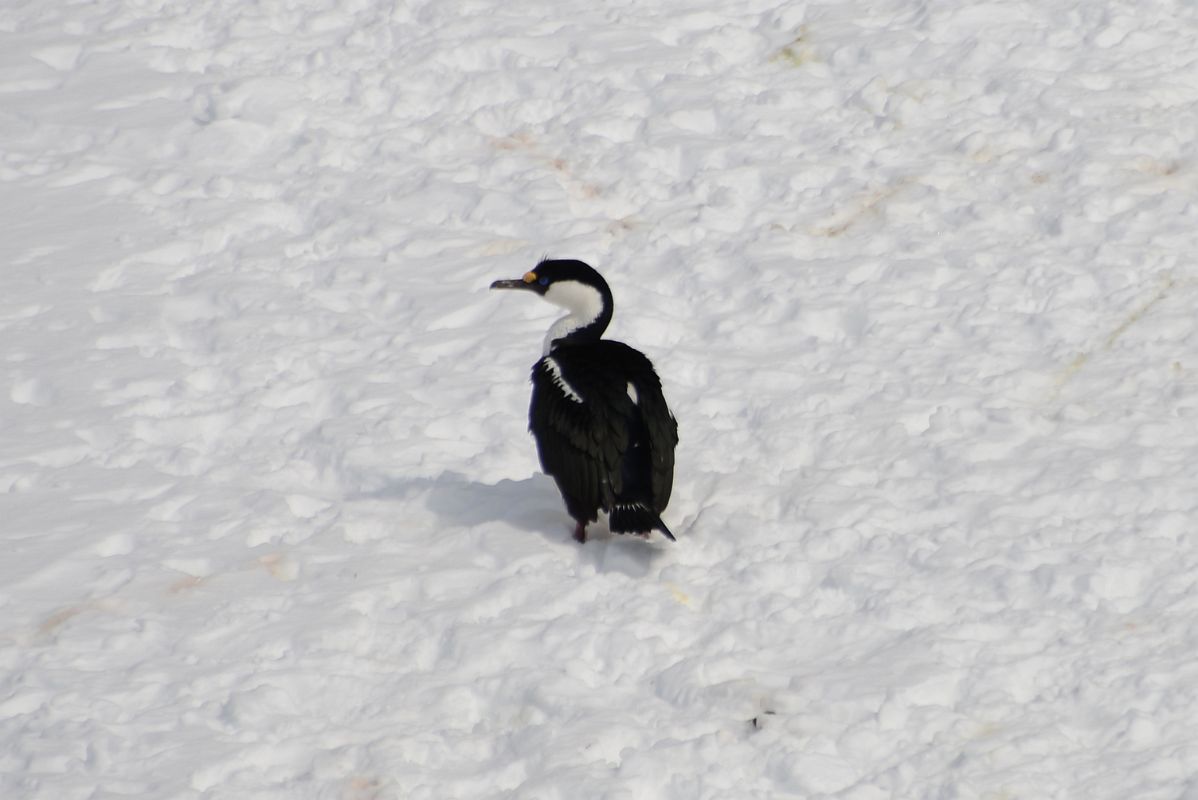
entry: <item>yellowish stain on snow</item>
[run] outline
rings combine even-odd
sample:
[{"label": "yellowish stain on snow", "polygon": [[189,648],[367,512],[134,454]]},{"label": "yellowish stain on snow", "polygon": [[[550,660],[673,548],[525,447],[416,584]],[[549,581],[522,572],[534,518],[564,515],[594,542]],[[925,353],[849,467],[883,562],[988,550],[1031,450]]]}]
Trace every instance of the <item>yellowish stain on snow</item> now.
[{"label": "yellowish stain on snow", "polygon": [[666,584],[669,590],[673,599],[680,604],[689,608],[693,608],[694,604],[691,597],[673,584]]},{"label": "yellowish stain on snow", "polygon": [[50,615],[38,628],[37,632],[39,636],[47,636],[51,634],[58,628],[68,621],[84,612],[88,608],[88,604],[82,604],[61,609]]},{"label": "yellowish stain on snow", "polygon": [[811,233],[817,236],[832,238],[842,235],[864,217],[877,212],[880,206],[914,182],[914,178],[904,177],[889,185],[869,192],[846,211],[833,217],[827,224],[814,228]]},{"label": "yellowish stain on snow", "polygon": [[594,182],[586,180],[581,174],[577,166],[563,157],[553,155],[545,150],[537,140],[528,132],[520,131],[508,136],[492,138],[492,145],[496,150],[518,153],[550,170],[561,187],[569,194],[580,199],[589,200],[597,198],[604,193],[604,187]]},{"label": "yellowish stain on snow", "polygon": [[1166,275],[1161,289],[1147,302],[1137,309],[1116,328],[1111,333],[1106,339],[1105,348],[1109,350],[1123,333],[1134,324],[1143,318],[1145,314],[1166,297],[1176,284],[1175,280],[1172,275]]},{"label": "yellowish stain on snow", "polygon": [[796,68],[818,60],[816,53],[805,41],[808,32],[806,26],[800,26],[799,35],[768,59],[774,63],[783,63]]},{"label": "yellowish stain on snow", "polygon": [[350,779],[343,797],[347,800],[375,800],[382,796],[382,786],[379,780],[373,777],[355,776]]},{"label": "yellowish stain on snow", "polygon": [[89,611],[100,611],[114,613],[120,610],[120,604],[110,597],[86,601],[62,608],[54,612],[41,623],[36,630],[36,636],[44,640],[56,634],[59,628],[69,621],[82,614]]},{"label": "yellowish stain on snow", "polygon": [[527,249],[531,243],[526,240],[520,239],[505,239],[494,241],[478,247],[471,251],[471,255],[479,255],[487,257],[502,256],[521,251]]},{"label": "yellowish stain on snow", "polygon": [[198,587],[206,581],[206,577],[188,575],[174,582],[168,589],[169,594],[178,594]]},{"label": "yellowish stain on snow", "polygon": [[[1141,320],[1158,304],[1165,299],[1178,282],[1171,273],[1163,277],[1161,287],[1152,297],[1135,309],[1125,318],[1107,335],[1101,348],[1102,351],[1109,351],[1124,333]],[[1059,375],[1052,396],[1053,402],[1057,399],[1064,388],[1090,360],[1094,354],[1094,350],[1076,355]],[[1175,371],[1180,371],[1180,363],[1174,362],[1173,367]]]},{"label": "yellowish stain on snow", "polygon": [[1063,387],[1077,372],[1081,370],[1088,361],[1090,357],[1090,353],[1080,353],[1065,367],[1061,374],[1055,392],[1058,394]]},{"label": "yellowish stain on snow", "polygon": [[1171,177],[1179,173],[1182,168],[1181,162],[1171,159],[1164,160],[1148,157],[1142,157],[1135,160],[1133,167],[1138,171],[1151,176],[1160,177]]},{"label": "yellowish stain on snow", "polygon": [[268,571],[270,575],[280,581],[287,582],[294,580],[298,577],[299,569],[295,562],[281,553],[272,553],[259,557],[257,563]]}]

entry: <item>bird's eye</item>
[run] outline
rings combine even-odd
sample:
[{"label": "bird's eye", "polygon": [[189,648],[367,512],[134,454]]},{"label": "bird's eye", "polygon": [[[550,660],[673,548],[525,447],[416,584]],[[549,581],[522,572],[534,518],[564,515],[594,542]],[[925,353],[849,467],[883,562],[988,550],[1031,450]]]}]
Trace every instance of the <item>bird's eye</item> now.
[{"label": "bird's eye", "polygon": [[547,286],[549,283],[549,279],[543,276],[538,279],[538,283],[542,286]]}]

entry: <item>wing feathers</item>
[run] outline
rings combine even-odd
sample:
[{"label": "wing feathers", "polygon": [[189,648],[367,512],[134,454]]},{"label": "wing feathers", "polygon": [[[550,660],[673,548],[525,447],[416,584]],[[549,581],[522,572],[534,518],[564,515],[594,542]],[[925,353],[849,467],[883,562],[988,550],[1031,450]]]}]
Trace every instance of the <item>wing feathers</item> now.
[{"label": "wing feathers", "polygon": [[651,497],[635,498],[651,505],[659,514],[666,506],[671,495],[677,427],[664,399],[659,381],[647,357],[632,348],[609,339],[591,343],[558,345],[549,357],[539,360],[532,370],[533,388],[529,419],[543,470],[554,478],[574,519],[593,522],[599,509],[610,511],[625,490],[623,468],[635,427],[647,438],[649,475],[635,475],[632,483],[651,487]]}]

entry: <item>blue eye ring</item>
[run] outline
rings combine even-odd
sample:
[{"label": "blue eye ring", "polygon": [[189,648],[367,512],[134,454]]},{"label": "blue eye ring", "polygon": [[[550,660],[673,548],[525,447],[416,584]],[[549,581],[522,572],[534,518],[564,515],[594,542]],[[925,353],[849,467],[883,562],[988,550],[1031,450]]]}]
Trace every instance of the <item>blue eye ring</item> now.
[{"label": "blue eye ring", "polygon": [[543,276],[538,279],[538,283],[542,286],[547,286],[549,283],[549,279]]}]

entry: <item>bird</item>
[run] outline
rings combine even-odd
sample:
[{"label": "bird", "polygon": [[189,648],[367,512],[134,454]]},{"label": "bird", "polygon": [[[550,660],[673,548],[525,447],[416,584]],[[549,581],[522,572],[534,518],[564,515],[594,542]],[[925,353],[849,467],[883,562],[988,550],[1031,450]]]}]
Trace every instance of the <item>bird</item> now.
[{"label": "bird", "polygon": [[544,258],[520,278],[493,281],[491,290],[526,290],[569,312],[546,332],[541,358],[532,366],[529,423],[543,471],[552,477],[575,524],[574,539],[585,544],[588,524],[597,521],[600,510],[608,514],[608,529],[615,534],[637,534],[646,538],[656,529],[673,542],[676,538],[661,518],[672,493],[678,425],[664,398],[661,381],[647,355],[622,342],[601,338],[613,318],[614,299],[606,280],[591,266],[581,260]]}]

